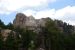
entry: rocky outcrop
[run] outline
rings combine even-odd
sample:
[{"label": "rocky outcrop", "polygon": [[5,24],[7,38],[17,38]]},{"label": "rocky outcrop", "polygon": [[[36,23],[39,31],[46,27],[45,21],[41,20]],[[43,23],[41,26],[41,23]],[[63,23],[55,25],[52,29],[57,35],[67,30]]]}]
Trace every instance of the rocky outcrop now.
[{"label": "rocky outcrop", "polygon": [[1,29],[1,33],[4,38],[4,42],[8,36],[8,34],[12,31],[8,29]]},{"label": "rocky outcrop", "polygon": [[16,16],[16,18],[13,22],[14,27],[25,27],[22,25],[25,25],[26,17],[24,14],[20,13],[19,12]]},{"label": "rocky outcrop", "polygon": [[7,38],[8,36],[11,32],[12,32],[15,38],[16,36],[16,32],[13,31],[9,29],[0,29],[0,33],[2,34],[4,42]]},{"label": "rocky outcrop", "polygon": [[45,26],[46,18],[38,19],[36,19],[32,16],[28,16],[28,17],[25,15],[21,13],[18,13],[16,16],[16,18],[13,22],[14,27],[26,28],[26,27],[31,30],[35,30],[36,31],[41,29],[38,27],[43,26]]}]

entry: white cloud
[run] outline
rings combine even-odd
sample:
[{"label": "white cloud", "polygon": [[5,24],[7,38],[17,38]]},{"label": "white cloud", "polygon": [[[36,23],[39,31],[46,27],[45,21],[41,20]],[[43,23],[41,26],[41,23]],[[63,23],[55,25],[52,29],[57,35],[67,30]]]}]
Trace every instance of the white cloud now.
[{"label": "white cloud", "polygon": [[55,11],[55,9],[51,9],[49,10],[43,10],[45,11],[41,10],[43,11],[38,11],[35,16],[35,18],[40,18],[44,17],[42,18],[50,17],[54,17]]},{"label": "white cloud", "polygon": [[10,12],[10,11],[2,7],[0,9],[0,14],[9,14]]},{"label": "white cloud", "polygon": [[72,6],[68,6],[61,9],[57,10],[56,11],[55,17],[56,15],[59,19],[60,15],[62,17],[68,14],[68,15],[73,14],[75,14],[75,6],[70,7]]},{"label": "white cloud", "polygon": [[55,9],[48,9],[37,11],[30,9],[24,11],[21,13],[23,13],[28,16],[32,15],[37,19],[49,17],[54,18],[55,13]]},{"label": "white cloud", "polygon": [[8,9],[6,10],[3,9],[1,10],[0,11],[8,12],[6,11],[9,10],[9,12],[15,11],[19,11],[17,10],[23,7],[35,7],[44,6],[48,4],[49,3],[55,2],[57,0],[0,0],[0,9],[3,8]]},{"label": "white cloud", "polygon": [[67,7],[60,9],[56,11],[55,15],[57,18],[58,19],[65,21],[63,22],[71,23],[69,24],[75,25],[75,6],[67,6]]},{"label": "white cloud", "polygon": [[44,18],[49,17],[53,19],[57,19],[62,20],[65,22],[69,23],[73,25],[75,25],[75,6],[69,6],[65,7],[61,9],[56,10],[54,9],[47,9],[39,11],[29,10],[22,12],[28,15],[31,15],[31,13],[34,17],[39,19],[40,18]]},{"label": "white cloud", "polygon": [[21,13],[23,13],[27,16],[33,15],[33,17],[36,13],[36,11],[32,10],[28,9],[30,10],[27,10],[23,12]]}]

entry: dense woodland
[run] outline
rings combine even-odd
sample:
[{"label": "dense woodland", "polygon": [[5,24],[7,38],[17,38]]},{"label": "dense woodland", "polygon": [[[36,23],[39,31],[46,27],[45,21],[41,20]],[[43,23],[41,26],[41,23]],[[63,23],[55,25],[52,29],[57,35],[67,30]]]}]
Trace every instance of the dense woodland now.
[{"label": "dense woodland", "polygon": [[[43,48],[45,50],[75,50],[75,33],[74,28],[75,30],[74,26],[68,24],[59,20],[53,20],[49,18],[50,19],[46,22],[46,26],[44,27],[40,26],[41,30],[39,33],[40,34],[38,34],[32,30],[30,30],[26,29],[28,28],[24,29],[17,27],[15,29],[12,23],[10,23],[7,25],[5,25],[0,19],[0,50],[38,50],[38,49],[38,48]],[[12,30],[8,35],[7,39],[4,41],[3,38],[4,38],[1,33],[2,28],[3,29],[8,29]],[[14,32],[16,32],[15,34],[14,36]],[[62,29],[60,29],[61,26]],[[39,49],[39,50],[41,50],[43,49]],[[56,23],[57,21],[57,25]]]}]

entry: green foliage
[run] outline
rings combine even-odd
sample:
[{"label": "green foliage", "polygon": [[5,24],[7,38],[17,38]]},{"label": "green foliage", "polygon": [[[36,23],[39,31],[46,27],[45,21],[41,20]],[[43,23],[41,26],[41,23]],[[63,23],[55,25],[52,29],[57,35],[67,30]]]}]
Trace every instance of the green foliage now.
[{"label": "green foliage", "polygon": [[[68,24],[64,25],[66,29],[65,31],[69,31],[65,33],[68,33],[69,35],[66,36],[64,32],[61,32],[59,28],[57,28],[57,26],[54,21],[52,20],[51,19],[47,21],[47,23],[46,23],[46,27],[42,29],[43,32],[42,32],[43,34],[42,35],[44,36],[44,45],[45,45],[45,50],[75,50],[74,46],[75,46],[75,43],[74,42],[75,42],[75,37],[74,34],[72,34],[72,32],[70,32],[71,30],[70,29],[72,29],[73,27],[69,25],[67,25]],[[70,35],[69,33],[71,33]]]},{"label": "green foliage", "polygon": [[24,29],[17,27],[16,29],[15,27],[15,32],[17,32],[18,37],[20,35],[22,37],[19,38],[21,43],[21,46],[19,47],[26,48],[28,50],[28,48],[32,48],[31,41],[34,41],[35,39],[36,33],[31,30],[25,29]]},{"label": "green foliage", "polygon": [[0,32],[0,50],[2,50],[4,45],[2,44],[4,43],[2,34]]},{"label": "green foliage", "polygon": [[6,49],[11,50],[17,49],[16,48],[16,44],[15,46],[16,39],[15,39],[13,31],[11,31],[8,36],[5,42]]},{"label": "green foliage", "polygon": [[1,28],[5,28],[5,27],[4,23],[0,20],[0,26]]},{"label": "green foliage", "polygon": [[[59,35],[61,32],[60,31],[55,24],[55,22],[53,20],[49,19],[46,23],[46,27],[42,29],[43,31],[44,39],[44,43],[46,50],[50,50],[48,49],[54,50],[58,47],[56,46],[58,42]],[[54,49],[54,47],[55,47],[55,48]]]}]

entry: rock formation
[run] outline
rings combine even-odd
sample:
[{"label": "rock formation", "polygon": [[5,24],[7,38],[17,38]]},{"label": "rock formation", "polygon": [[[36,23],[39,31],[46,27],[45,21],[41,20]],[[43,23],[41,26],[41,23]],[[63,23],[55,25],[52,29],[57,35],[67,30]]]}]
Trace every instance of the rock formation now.
[{"label": "rock formation", "polygon": [[5,41],[8,35],[11,31],[12,30],[7,29],[3,29],[2,28],[1,33],[4,38],[4,42]]},{"label": "rock formation", "polygon": [[[21,13],[18,13],[16,16],[16,18],[13,23],[14,27],[26,28],[26,27],[31,30],[33,30],[37,32],[39,32],[41,30],[40,26],[45,27],[45,24],[47,20],[50,20],[50,18],[46,18],[36,19],[32,16],[28,16],[28,17],[25,15]],[[74,27],[70,25],[66,24],[68,23],[64,24],[66,23],[59,20],[56,20],[54,21],[57,28],[60,29],[61,32],[70,33],[74,32]],[[64,30],[67,29],[67,31]],[[69,30],[70,30],[70,31],[69,32]]]},{"label": "rock formation", "polygon": [[23,27],[24,24],[25,26],[26,16],[24,14],[20,13],[19,12],[16,16],[16,18],[13,22],[14,26],[17,27]]},{"label": "rock formation", "polygon": [[32,16],[28,16],[28,17],[25,15],[21,13],[18,13],[16,16],[16,18],[13,22],[14,27],[26,28],[26,27],[31,30],[35,30],[36,31],[41,29],[38,27],[42,26],[45,26],[45,23],[47,19],[45,18],[40,19],[36,19]]}]

